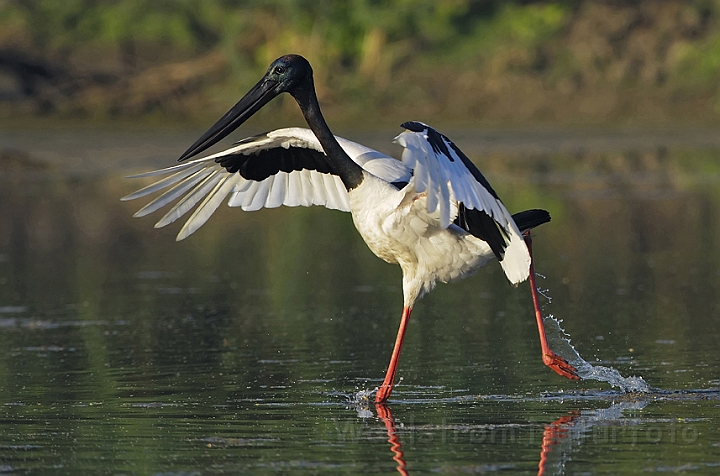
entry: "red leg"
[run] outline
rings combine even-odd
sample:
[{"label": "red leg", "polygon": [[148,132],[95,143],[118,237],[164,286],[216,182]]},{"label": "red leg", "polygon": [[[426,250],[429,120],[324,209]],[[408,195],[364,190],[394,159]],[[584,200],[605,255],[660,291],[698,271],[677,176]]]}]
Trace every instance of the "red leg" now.
[{"label": "red leg", "polygon": [[410,308],[404,308],[401,321],[390,362],[384,381],[377,393],[375,400],[376,403],[384,403],[390,395],[392,391],[398,364],[401,349],[407,325],[412,309]]},{"label": "red leg", "polygon": [[535,313],[540,339],[543,363],[560,375],[575,380],[580,380],[577,370],[562,357],[551,350],[547,340],[543,322],[543,317],[539,302],[539,298],[536,284],[534,267],[532,256],[532,239],[529,229],[523,235],[531,257],[530,272],[530,286]]}]

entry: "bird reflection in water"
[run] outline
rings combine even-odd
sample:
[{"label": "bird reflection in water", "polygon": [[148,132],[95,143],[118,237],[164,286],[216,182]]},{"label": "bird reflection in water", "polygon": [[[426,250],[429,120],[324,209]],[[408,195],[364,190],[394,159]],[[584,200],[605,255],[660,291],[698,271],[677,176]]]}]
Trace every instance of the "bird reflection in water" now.
[{"label": "bird reflection in water", "polygon": [[561,417],[544,427],[538,470],[538,476],[549,474],[564,474],[566,463],[571,459],[571,455],[579,451],[581,444],[592,435],[596,438],[602,436],[606,438],[614,438],[614,436],[601,433],[593,433],[593,428],[597,426],[608,428],[613,427],[619,427],[625,430],[641,423],[641,420],[627,419],[624,413],[642,410],[649,402],[644,399],[634,400],[629,400],[612,403],[608,408],[578,410]]},{"label": "bird reflection in water", "polygon": [[[634,422],[625,420],[624,412],[640,410],[647,405],[647,401],[625,401],[613,403],[610,407],[602,409],[575,410],[563,416],[544,426],[541,442],[537,476],[543,476],[549,474],[565,474],[565,465],[571,455],[579,450],[582,443],[591,433],[592,428],[597,425],[606,426],[613,426],[618,425],[620,420],[624,420],[623,427]],[[385,426],[388,441],[393,460],[397,463],[396,469],[400,474],[405,476],[409,474],[401,440],[390,407],[385,404],[376,404],[377,417]]]},{"label": "bird reflection in water", "polygon": [[579,414],[577,411],[570,414],[559,418],[553,422],[545,426],[544,428],[541,446],[540,459],[538,465],[538,476],[545,476],[546,467],[550,453],[553,446],[557,445],[570,434],[571,428]]},{"label": "bird reflection in water", "polygon": [[390,449],[393,454],[393,460],[397,462],[396,470],[402,475],[407,476],[408,474],[401,443],[398,435],[395,422],[390,407],[385,404],[376,404],[376,410],[378,418],[383,422],[386,428],[388,437],[388,442],[391,446]]}]

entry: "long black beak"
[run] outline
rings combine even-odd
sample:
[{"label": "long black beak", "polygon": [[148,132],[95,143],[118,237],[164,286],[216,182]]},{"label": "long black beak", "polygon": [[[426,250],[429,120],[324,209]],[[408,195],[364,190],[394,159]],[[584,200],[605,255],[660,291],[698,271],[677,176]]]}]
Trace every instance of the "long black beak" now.
[{"label": "long black beak", "polygon": [[279,94],[276,89],[278,82],[269,80],[264,77],[239,101],[220,119],[181,155],[178,161],[182,161],[196,155],[210,147],[221,140],[236,129],[267,103]]}]

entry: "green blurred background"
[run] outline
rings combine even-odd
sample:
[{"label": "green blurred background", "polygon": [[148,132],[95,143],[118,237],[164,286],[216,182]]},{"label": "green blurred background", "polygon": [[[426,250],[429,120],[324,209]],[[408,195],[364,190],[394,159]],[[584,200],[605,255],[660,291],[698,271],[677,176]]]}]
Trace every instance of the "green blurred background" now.
[{"label": "green blurred background", "polygon": [[[0,0],[0,121],[42,117],[99,121],[125,119],[185,123],[216,118],[257,80],[274,57],[291,52],[305,55],[314,64],[316,83],[325,112],[332,124],[360,127],[391,126],[408,119],[424,120],[437,125],[622,124],[716,124],[720,118],[720,2],[712,0],[623,1],[377,0],[329,1],[307,0]],[[293,123],[301,119],[287,99],[263,112],[260,122],[285,112]]]}]

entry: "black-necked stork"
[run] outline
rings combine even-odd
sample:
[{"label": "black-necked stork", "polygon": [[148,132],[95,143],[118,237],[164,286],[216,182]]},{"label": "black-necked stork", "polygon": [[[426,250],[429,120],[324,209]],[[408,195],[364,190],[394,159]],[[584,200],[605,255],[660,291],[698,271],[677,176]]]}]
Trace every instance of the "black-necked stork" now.
[{"label": "black-necked stork", "polygon": [[[138,176],[170,175],[124,198],[128,200],[169,188],[134,215],[143,216],[179,199],[155,227],[162,227],[184,215],[200,202],[180,231],[177,240],[183,239],[198,229],[229,195],[228,205],[253,211],[265,207],[322,205],[329,208],[351,212],[355,226],[371,250],[379,257],[402,268],[404,301],[401,321],[385,380],[376,393],[376,402],[385,402],[392,390],[405,331],[414,303],[439,282],[449,282],[468,276],[494,257],[498,259],[509,281],[516,285],[530,277],[531,255],[521,233],[551,219],[545,210],[530,210],[511,216],[487,180],[461,150],[444,135],[421,122],[405,122],[403,131],[394,141],[405,148],[400,161],[353,142],[334,136],[323,118],[315,91],[311,66],[303,56],[287,55],[274,61],[260,81],[230,110],[180,156],[181,162],[198,154],[227,136],[272,99],[286,91],[295,98],[311,130],[289,127],[242,140],[223,152]],[[543,358],[555,371],[570,378],[577,378],[575,370],[543,343]]]}]

